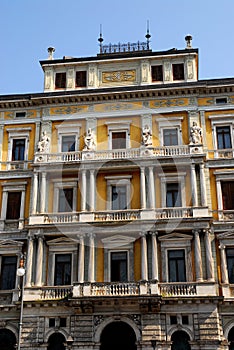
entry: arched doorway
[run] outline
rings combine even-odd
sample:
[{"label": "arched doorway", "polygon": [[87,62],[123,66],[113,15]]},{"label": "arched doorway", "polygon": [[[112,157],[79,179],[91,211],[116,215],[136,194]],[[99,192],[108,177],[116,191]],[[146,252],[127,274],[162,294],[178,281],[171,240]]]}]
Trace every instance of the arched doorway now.
[{"label": "arched doorway", "polygon": [[229,350],[234,350],[234,327],[232,327],[228,334],[228,341],[230,342],[229,346]]},{"label": "arched doorway", "polygon": [[48,345],[47,350],[65,350],[65,346],[64,344],[66,341],[64,336],[60,333],[55,333],[51,335],[48,340]]},{"label": "arched doorway", "polygon": [[109,324],[105,327],[101,335],[101,345],[100,350],[136,350],[137,348],[135,342],[136,344],[136,336],[134,331],[127,323],[119,321],[117,321]]},{"label": "arched doorway", "polygon": [[13,332],[7,329],[0,329],[0,349],[3,350],[15,350],[16,346],[16,338]]},{"label": "arched doorway", "polygon": [[191,350],[191,348],[189,342],[190,339],[188,334],[186,332],[182,331],[177,331],[172,334],[171,339],[172,343],[171,350]]}]

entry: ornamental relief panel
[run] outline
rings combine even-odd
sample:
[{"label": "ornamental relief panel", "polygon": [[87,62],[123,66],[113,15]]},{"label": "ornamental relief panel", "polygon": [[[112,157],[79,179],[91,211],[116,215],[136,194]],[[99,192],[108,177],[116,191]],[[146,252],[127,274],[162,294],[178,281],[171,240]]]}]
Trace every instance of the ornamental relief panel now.
[{"label": "ornamental relief panel", "polygon": [[120,82],[130,82],[128,81],[135,82],[136,80],[136,70],[118,70],[120,71],[116,71],[102,72],[102,83],[108,83],[113,82],[111,83]]}]

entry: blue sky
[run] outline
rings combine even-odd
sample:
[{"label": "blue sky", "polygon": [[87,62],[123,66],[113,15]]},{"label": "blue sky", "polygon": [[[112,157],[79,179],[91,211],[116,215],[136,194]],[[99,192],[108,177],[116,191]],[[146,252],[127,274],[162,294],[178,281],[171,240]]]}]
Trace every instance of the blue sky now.
[{"label": "blue sky", "polygon": [[104,42],[106,44],[110,43],[144,41],[147,20],[150,20],[151,48],[155,51],[166,50],[174,47],[178,49],[185,48],[184,36],[189,33],[193,36],[193,47],[199,48],[200,63],[199,74],[199,79],[234,77],[234,61],[233,24],[234,0],[135,0],[15,0],[0,0],[0,30],[1,34],[0,65],[0,95],[7,94],[42,92],[43,88],[43,74],[38,61],[47,58],[47,49],[50,45],[56,48],[55,58],[66,56],[78,57],[83,56],[95,56],[99,49],[97,40],[99,35],[99,28],[102,23]]}]

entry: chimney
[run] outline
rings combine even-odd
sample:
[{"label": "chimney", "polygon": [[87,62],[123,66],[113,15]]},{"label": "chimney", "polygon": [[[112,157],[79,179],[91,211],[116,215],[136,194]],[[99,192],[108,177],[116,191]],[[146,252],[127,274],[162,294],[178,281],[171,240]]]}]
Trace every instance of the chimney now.
[{"label": "chimney", "polygon": [[185,40],[187,44],[186,49],[190,49],[193,47],[191,46],[192,36],[189,34],[185,36]]},{"label": "chimney", "polygon": [[55,52],[55,48],[54,47],[50,47],[47,49],[49,56],[48,54],[48,59],[51,60],[53,60],[53,53]]}]

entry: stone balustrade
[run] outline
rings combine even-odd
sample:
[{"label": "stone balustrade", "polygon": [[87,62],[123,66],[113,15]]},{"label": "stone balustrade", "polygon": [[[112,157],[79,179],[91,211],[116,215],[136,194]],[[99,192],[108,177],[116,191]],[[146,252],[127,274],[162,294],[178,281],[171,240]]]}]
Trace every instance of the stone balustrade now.
[{"label": "stone balustrade", "polygon": [[192,208],[183,208],[177,207],[179,208],[174,207],[172,208],[168,208],[156,209],[156,219],[162,219],[181,218],[189,218],[193,217]]},{"label": "stone balustrade", "polygon": [[196,284],[194,283],[189,283],[183,282],[185,283],[160,283],[159,286],[160,294],[163,296],[195,296],[197,295],[197,291]]},{"label": "stone balustrade", "polygon": [[79,221],[79,214],[77,213],[73,213],[70,212],[66,213],[58,213],[48,214],[44,215],[44,224],[64,223],[68,223],[77,222]]},{"label": "stone balustrade", "polygon": [[111,284],[103,283],[96,283],[91,285],[91,296],[122,296],[135,295],[139,295],[140,293],[140,288],[138,283],[109,283]]},{"label": "stone balustrade", "polygon": [[94,220],[97,221],[127,221],[140,219],[140,211],[138,210],[125,210],[121,211],[111,211],[95,212],[94,215]]},{"label": "stone balustrade", "polygon": [[40,296],[40,300],[56,300],[63,299],[71,295],[73,287],[71,286],[56,286],[52,287],[42,287],[41,290]]},{"label": "stone balustrade", "polygon": [[234,210],[219,210],[218,212],[219,220],[228,221],[234,221]]}]

